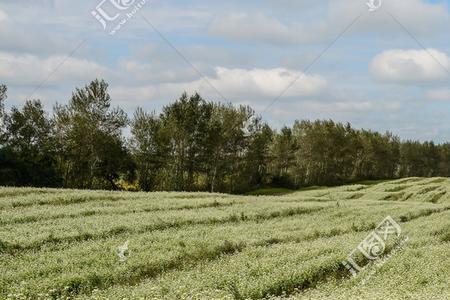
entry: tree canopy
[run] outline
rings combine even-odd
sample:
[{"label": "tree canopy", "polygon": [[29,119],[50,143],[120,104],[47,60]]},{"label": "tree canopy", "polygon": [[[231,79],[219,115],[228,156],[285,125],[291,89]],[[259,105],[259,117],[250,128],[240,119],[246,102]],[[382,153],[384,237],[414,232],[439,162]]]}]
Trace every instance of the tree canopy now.
[{"label": "tree canopy", "polygon": [[[0,185],[61,187],[91,189],[126,189],[148,191],[170,190],[179,191],[202,191],[240,193],[263,187],[277,187],[296,188],[315,185],[334,185],[364,180],[376,180],[415,176],[450,176],[450,144],[436,144],[432,142],[404,141],[392,134],[355,129],[349,124],[337,123],[331,120],[300,120],[279,130],[272,128],[248,107],[207,101],[198,94],[189,95],[185,93],[178,99],[164,107],[160,113],[150,112],[138,107],[130,121],[123,109],[112,106],[107,83],[102,80],[95,80],[82,88],[77,88],[68,103],[55,105],[52,113],[47,112],[39,100],[27,100],[22,107],[12,107],[8,112],[5,108],[7,87],[0,84]],[[123,133],[127,128],[131,134]]]}]

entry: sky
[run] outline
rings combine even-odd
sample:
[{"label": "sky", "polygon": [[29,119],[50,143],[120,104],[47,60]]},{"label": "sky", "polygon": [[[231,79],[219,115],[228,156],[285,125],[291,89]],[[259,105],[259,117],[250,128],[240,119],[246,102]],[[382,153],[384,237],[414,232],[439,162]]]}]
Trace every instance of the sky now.
[{"label": "sky", "polygon": [[450,141],[450,0],[377,0],[372,3],[376,10],[371,12],[366,0],[277,0],[217,1],[195,0],[174,1],[140,0],[0,0],[0,82],[9,86],[7,106],[20,106],[28,99],[40,99],[50,111],[54,103],[68,103],[73,90],[99,77],[109,83],[113,105],[120,106],[131,115],[137,107],[158,112],[185,92],[198,92],[207,100],[249,105],[271,125],[280,128],[301,119],[329,119],[351,123],[354,127],[394,133],[405,139]]}]

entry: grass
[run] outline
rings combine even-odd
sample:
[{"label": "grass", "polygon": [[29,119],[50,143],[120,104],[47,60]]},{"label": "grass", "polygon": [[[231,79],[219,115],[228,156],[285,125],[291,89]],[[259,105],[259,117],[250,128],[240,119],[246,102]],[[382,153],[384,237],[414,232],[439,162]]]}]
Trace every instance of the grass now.
[{"label": "grass", "polygon": [[[447,256],[450,238],[450,178],[413,178],[370,184],[357,184],[339,187],[306,189],[294,192],[266,190],[254,195],[242,196],[200,193],[140,193],[8,188],[0,188],[0,299],[301,299],[439,299],[450,292],[450,260]],[[375,272],[369,280],[364,281],[366,271],[353,279],[340,263],[388,214],[396,220],[409,240],[404,248],[394,255],[381,267],[372,266]],[[116,251],[125,241],[129,241],[129,255],[126,261],[120,263]]]}]

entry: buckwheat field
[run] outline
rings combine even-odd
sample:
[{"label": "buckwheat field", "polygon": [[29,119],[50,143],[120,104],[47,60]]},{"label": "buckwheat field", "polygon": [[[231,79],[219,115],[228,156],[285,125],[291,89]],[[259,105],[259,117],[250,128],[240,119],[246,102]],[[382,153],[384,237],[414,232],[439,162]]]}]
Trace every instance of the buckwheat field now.
[{"label": "buckwheat field", "polygon": [[[318,188],[277,196],[242,196],[200,193],[136,193],[44,189],[0,188],[0,299],[367,299],[448,299],[450,295],[450,178],[411,178],[374,184],[358,184],[332,188]],[[355,255],[355,262],[365,266],[354,276],[342,263],[369,234],[389,215],[401,229],[401,237],[391,236],[373,261],[361,254]],[[402,245],[397,244],[400,238],[406,239]]]}]

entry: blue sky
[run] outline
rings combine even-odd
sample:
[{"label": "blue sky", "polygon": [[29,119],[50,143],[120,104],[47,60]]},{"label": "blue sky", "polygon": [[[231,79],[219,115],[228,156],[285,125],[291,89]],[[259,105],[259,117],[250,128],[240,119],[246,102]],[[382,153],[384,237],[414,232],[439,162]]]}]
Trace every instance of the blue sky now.
[{"label": "blue sky", "polygon": [[[270,0],[248,1],[149,1],[130,18],[126,17],[142,0],[115,0],[118,6],[105,2],[102,6],[109,16],[119,16],[114,20],[106,22],[106,29],[90,14],[101,1],[35,0],[0,0],[0,80],[9,86],[8,105],[20,105],[29,97],[41,99],[49,108],[54,104],[67,102],[73,90],[96,78],[103,78],[110,83],[110,90],[114,104],[122,106],[130,115],[138,106],[157,111],[175,99],[184,91],[201,93],[206,99],[250,105],[272,125],[278,128],[297,119],[332,119],[352,123],[355,127],[392,132],[406,139],[450,141],[450,40],[447,35],[450,28],[449,1],[401,0],[383,0],[381,8],[375,12],[369,12],[365,0]],[[305,69],[357,16],[362,16],[305,73]],[[288,86],[295,81],[292,87],[266,112],[267,106]],[[108,34],[120,20],[128,20],[115,35]],[[161,33],[163,38],[150,27],[147,20]],[[168,43],[175,46],[181,57]]]}]

